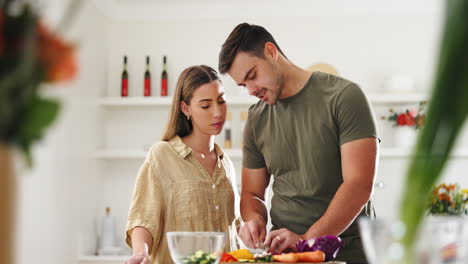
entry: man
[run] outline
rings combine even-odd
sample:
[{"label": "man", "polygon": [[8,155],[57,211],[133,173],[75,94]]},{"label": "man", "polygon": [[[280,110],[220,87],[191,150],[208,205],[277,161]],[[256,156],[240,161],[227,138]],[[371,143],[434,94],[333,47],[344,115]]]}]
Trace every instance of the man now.
[{"label": "man", "polygon": [[[238,85],[246,87],[250,94],[262,100],[250,107],[244,133],[241,203],[242,224],[238,232],[244,243],[251,248],[267,246],[273,251],[297,250],[295,244],[301,239],[309,239],[329,234],[338,235],[345,241],[345,247],[338,255],[337,259],[352,263],[367,263],[363,251],[356,220],[358,216],[369,215],[371,210],[370,198],[372,193],[377,164],[378,142],[374,117],[367,99],[357,85],[340,77],[320,72],[309,72],[294,65],[284,54],[269,32],[262,27],[245,23],[237,26],[226,39],[219,56],[219,71],[223,74],[227,73]],[[273,228],[271,232],[266,233],[267,213],[265,202],[265,192],[270,180],[270,174],[274,177],[273,192],[270,215]]]}]

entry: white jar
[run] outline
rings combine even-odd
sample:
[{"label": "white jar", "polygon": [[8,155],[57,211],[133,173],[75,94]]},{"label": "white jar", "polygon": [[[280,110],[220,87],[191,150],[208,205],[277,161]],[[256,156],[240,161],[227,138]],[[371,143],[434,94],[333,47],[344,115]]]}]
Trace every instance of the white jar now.
[{"label": "white jar", "polygon": [[418,130],[411,126],[398,126],[393,129],[395,129],[394,138],[394,145],[395,147],[408,149],[413,147],[416,143]]}]

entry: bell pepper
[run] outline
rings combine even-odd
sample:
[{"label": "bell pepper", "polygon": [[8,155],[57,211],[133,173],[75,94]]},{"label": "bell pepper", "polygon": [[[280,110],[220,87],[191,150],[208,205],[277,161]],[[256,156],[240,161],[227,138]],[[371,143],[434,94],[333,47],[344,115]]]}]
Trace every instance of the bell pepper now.
[{"label": "bell pepper", "polygon": [[223,253],[221,258],[220,261],[221,262],[237,262],[237,259],[233,257],[233,256],[228,253]]},{"label": "bell pepper", "polygon": [[229,252],[229,254],[238,260],[243,259],[250,260],[254,260],[254,257],[252,253],[247,249],[240,249],[233,251]]}]

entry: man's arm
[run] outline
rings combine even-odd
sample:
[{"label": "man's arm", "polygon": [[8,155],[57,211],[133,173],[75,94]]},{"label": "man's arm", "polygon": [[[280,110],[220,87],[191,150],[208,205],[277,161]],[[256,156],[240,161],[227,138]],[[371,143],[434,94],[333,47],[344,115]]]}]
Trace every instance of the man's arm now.
[{"label": "man's arm", "polygon": [[265,194],[270,180],[270,176],[268,173],[266,168],[254,169],[242,168],[242,179],[241,202],[241,213],[244,223],[239,230],[239,235],[244,243],[249,247],[256,248],[261,246],[266,236],[267,210],[265,203]]},{"label": "man's arm", "polygon": [[300,239],[309,239],[331,234],[332,235],[339,235],[349,226],[361,211],[369,199],[372,193],[377,164],[378,146],[376,138],[365,138],[346,143],[341,146],[341,151],[343,182],[336,193],[325,213],[318,221],[311,226],[305,234],[297,234],[285,228],[272,231],[266,236],[265,243],[273,252],[282,252],[287,248],[297,251],[296,244]]},{"label": "man's arm", "polygon": [[378,157],[378,143],[376,138],[365,138],[346,143],[341,146],[341,153],[343,182],[336,193],[325,213],[316,223],[311,226],[304,236],[307,239],[313,238],[329,234],[338,235],[345,231],[358,215],[369,200],[373,191],[374,180],[376,172]]}]

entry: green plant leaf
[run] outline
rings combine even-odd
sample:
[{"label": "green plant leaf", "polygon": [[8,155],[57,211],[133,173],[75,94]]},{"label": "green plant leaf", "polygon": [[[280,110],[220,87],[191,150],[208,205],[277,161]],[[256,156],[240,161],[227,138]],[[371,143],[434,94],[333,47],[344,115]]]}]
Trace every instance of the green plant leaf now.
[{"label": "green plant leaf", "polygon": [[32,160],[30,150],[33,143],[38,140],[42,138],[47,127],[49,127],[55,120],[58,114],[60,106],[58,102],[54,100],[50,99],[46,99],[36,96],[31,101],[27,106],[25,110],[24,119],[17,138],[17,143],[22,150],[26,156],[26,159],[29,166],[32,166]]}]

